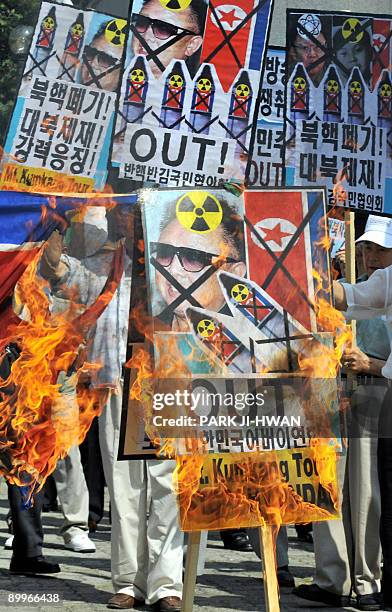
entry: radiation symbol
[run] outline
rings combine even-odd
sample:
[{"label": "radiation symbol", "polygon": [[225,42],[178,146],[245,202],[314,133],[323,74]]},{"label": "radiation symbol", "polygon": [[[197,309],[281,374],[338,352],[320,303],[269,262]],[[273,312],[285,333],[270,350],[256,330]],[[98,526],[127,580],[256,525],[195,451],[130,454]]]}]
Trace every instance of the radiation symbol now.
[{"label": "radiation symbol", "polygon": [[145,75],[143,70],[136,68],[131,71],[130,75],[130,79],[132,83],[134,83],[139,84],[144,82],[145,80]]},{"label": "radiation symbol", "polygon": [[76,23],[72,26],[71,31],[72,35],[76,37],[80,38],[83,36],[84,30],[83,26],[79,23]]},{"label": "radiation symbol", "polygon": [[197,326],[197,331],[199,335],[200,336],[204,338],[208,338],[212,336],[215,332],[215,325],[212,320],[204,319],[200,321],[199,322]]},{"label": "radiation symbol", "polygon": [[44,29],[49,30],[53,30],[55,27],[55,22],[53,18],[49,16],[48,16],[43,20],[42,24]]},{"label": "radiation symbol", "polygon": [[304,91],[306,87],[306,82],[304,78],[302,77],[298,77],[294,79],[294,87],[295,91]]},{"label": "radiation symbol", "polygon": [[361,41],[363,37],[364,33],[362,29],[361,30],[361,25],[360,21],[356,18],[348,18],[344,23],[342,27],[342,35],[345,40],[349,39],[350,42],[357,43]]},{"label": "radiation symbol", "polygon": [[116,46],[123,46],[125,42],[126,31],[127,21],[122,19],[114,19],[108,23],[105,32],[105,37],[107,41]]},{"label": "radiation symbol", "polygon": [[249,295],[249,290],[247,286],[243,284],[237,284],[232,288],[231,293],[231,297],[237,302],[245,302]]},{"label": "radiation symbol", "polygon": [[327,91],[330,93],[337,93],[339,90],[339,85],[337,81],[333,79],[330,79],[327,83]]},{"label": "radiation symbol", "polygon": [[192,1],[193,0],[159,0],[160,4],[165,8],[172,11],[180,11],[184,10],[188,8]]},{"label": "radiation symbol", "polygon": [[197,82],[197,89],[202,92],[205,93],[209,92],[211,89],[212,85],[210,80],[206,78],[200,78]]},{"label": "radiation symbol", "polygon": [[181,89],[183,86],[184,82],[183,78],[179,75],[172,75],[169,80],[169,85],[171,89]]},{"label": "radiation symbol", "polygon": [[204,234],[214,230],[219,226],[222,220],[223,214],[221,205],[217,198],[209,193],[204,191],[193,191],[181,196],[177,202],[176,209],[176,215],[179,222],[184,228],[197,233]]},{"label": "radiation symbol", "polygon": [[382,83],[380,90],[380,94],[382,98],[390,98],[392,94],[392,88],[390,84],[388,83],[384,83],[383,85]]},{"label": "radiation symbol", "polygon": [[362,92],[362,86],[360,82],[358,81],[352,81],[350,85],[350,90],[351,94],[356,95],[360,95]]},{"label": "radiation symbol", "polygon": [[236,96],[242,98],[247,98],[250,94],[250,89],[248,85],[246,84],[240,84],[236,86],[235,92]]}]

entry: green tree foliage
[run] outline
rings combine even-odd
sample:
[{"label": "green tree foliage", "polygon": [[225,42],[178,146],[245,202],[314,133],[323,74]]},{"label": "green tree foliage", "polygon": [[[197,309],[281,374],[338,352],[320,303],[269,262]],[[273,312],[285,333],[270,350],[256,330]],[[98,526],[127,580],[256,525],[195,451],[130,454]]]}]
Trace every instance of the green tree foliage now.
[{"label": "green tree foliage", "polygon": [[14,28],[20,25],[34,25],[39,11],[40,4],[40,0],[0,0],[0,133],[2,140],[4,138],[9,117],[17,94],[17,90],[24,63],[26,58],[16,58],[11,52],[9,48],[9,38]]}]

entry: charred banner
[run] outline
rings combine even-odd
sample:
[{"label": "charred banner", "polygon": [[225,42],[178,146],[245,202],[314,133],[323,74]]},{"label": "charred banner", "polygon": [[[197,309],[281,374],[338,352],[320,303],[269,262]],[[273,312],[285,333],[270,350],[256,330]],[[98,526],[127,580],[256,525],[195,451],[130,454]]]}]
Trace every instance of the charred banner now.
[{"label": "charred banner", "polygon": [[17,100],[9,127],[5,147],[6,159],[1,178],[3,186],[35,188],[36,191],[61,190],[67,174],[67,190],[81,193],[102,187],[105,183],[115,109],[116,97],[122,71],[122,58],[126,35],[127,21],[92,11],[83,11],[57,3],[43,1],[28,55]]}]

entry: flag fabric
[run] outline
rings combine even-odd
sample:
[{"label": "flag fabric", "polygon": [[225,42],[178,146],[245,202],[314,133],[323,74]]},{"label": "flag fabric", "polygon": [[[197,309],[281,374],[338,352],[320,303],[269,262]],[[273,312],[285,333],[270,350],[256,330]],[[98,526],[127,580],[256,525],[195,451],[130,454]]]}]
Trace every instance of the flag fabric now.
[{"label": "flag fabric", "polygon": [[[321,222],[324,212],[322,191],[288,191],[245,192],[245,204],[246,232],[249,272],[250,278],[286,309],[288,313],[309,331],[317,331],[317,323],[313,307],[315,292],[313,270],[324,269],[326,264],[324,255],[320,254],[321,249],[317,249],[317,244],[324,232]],[[284,198],[284,208],[281,207]]]},{"label": "flag fabric", "polygon": [[272,1],[268,0],[243,0],[237,3],[230,3],[225,0],[210,1],[207,18],[201,61],[214,64],[224,90],[227,91],[241,69],[248,67],[253,69],[260,70],[267,33]]}]

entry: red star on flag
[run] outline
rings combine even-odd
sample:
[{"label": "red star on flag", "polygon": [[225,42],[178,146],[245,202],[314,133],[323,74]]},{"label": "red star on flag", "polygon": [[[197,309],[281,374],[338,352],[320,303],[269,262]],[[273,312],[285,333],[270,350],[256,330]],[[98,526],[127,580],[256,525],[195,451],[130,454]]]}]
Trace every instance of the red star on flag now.
[{"label": "red star on flag", "polygon": [[283,239],[288,236],[293,236],[292,232],[286,232],[282,230],[281,223],[279,222],[272,228],[263,228],[264,235],[263,237],[264,241],[268,243],[274,241],[283,251]]},{"label": "red star on flag", "polygon": [[222,23],[227,23],[232,30],[233,26],[233,25],[235,21],[241,21],[239,20],[241,19],[236,16],[236,9],[232,9],[231,11],[227,12],[223,12],[221,8],[220,13],[220,19]]}]

